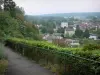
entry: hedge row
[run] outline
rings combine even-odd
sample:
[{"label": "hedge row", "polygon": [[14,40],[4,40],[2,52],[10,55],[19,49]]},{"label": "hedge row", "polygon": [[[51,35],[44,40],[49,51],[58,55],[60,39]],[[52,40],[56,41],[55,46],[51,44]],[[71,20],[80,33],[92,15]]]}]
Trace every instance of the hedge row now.
[{"label": "hedge row", "polygon": [[83,50],[100,50],[100,44],[86,44],[83,48]]},{"label": "hedge row", "polygon": [[[60,75],[100,75],[100,69],[99,65],[100,66],[99,62],[94,62],[96,61],[92,60],[80,57],[80,55],[76,55],[71,52],[72,51],[66,50],[64,49],[66,48],[63,48],[59,47],[47,42],[41,41],[26,40],[22,39],[14,38],[10,38],[6,40],[6,45],[12,48],[13,48],[14,51],[16,51],[29,58],[36,61],[37,62],[45,61],[46,62],[45,65],[46,65],[50,64],[54,66],[56,65],[55,70],[56,68],[55,72]],[[83,54],[80,54],[84,56],[84,52]],[[89,56],[90,58],[90,55]]]}]

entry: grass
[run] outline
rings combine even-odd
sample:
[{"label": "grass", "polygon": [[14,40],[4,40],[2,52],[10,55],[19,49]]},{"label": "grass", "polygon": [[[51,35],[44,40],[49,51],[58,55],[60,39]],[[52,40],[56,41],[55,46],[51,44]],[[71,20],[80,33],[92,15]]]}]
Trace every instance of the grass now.
[{"label": "grass", "polygon": [[90,51],[91,53],[96,55],[100,56],[100,50],[94,50]]},{"label": "grass", "polygon": [[8,61],[3,59],[1,60],[0,61],[0,75],[4,75],[4,71],[5,73],[8,65]]},{"label": "grass", "polygon": [[0,44],[0,75],[4,75],[4,73],[6,70],[8,65],[8,61],[5,59],[4,52],[4,48],[3,44]]},{"label": "grass", "polygon": [[3,59],[4,57],[4,50],[3,52],[4,47],[3,44],[0,44],[0,59]]}]

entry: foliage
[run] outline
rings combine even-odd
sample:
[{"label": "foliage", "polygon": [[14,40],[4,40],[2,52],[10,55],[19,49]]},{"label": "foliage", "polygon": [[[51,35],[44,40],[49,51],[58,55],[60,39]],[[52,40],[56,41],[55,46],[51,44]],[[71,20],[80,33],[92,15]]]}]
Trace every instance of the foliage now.
[{"label": "foliage", "polygon": [[14,37],[23,38],[30,39],[28,38],[33,39],[40,40],[41,38],[39,34],[39,32],[38,28],[35,27],[32,23],[28,22],[27,23],[24,19],[24,10],[21,8],[17,6],[15,9],[15,7],[16,5],[14,1],[12,0],[4,0],[4,9],[5,11],[0,12],[0,39],[4,39],[8,37]]},{"label": "foliage", "polygon": [[59,33],[63,33],[64,34],[65,29],[61,27],[62,28],[58,28],[57,32]]},{"label": "foliage", "polygon": [[8,61],[6,60],[0,60],[0,75],[4,75],[4,73],[5,73],[8,66]]},{"label": "foliage", "polygon": [[78,25],[77,25],[76,29],[75,34],[76,37],[81,38],[83,35],[83,31],[81,30],[80,29]]},{"label": "foliage", "polygon": [[93,31],[92,29],[92,33],[96,34],[98,37],[99,40],[100,38],[100,29],[98,27],[98,29]]},{"label": "foliage", "polygon": [[80,39],[80,44],[83,46],[87,44],[100,44],[100,40],[87,39],[86,38],[84,39]]},{"label": "foliage", "polygon": [[47,28],[46,27],[42,27],[40,28],[42,33],[47,33]]},{"label": "foliage", "polygon": [[11,16],[11,17],[15,17],[16,15],[15,9],[16,5],[14,1],[12,0],[4,0],[4,11],[9,11]]},{"label": "foliage", "polygon": [[75,39],[75,37],[80,38],[89,38],[90,34],[88,29],[87,29],[83,32],[78,25],[77,25],[75,33],[73,36]]},{"label": "foliage", "polygon": [[51,16],[47,17],[43,16],[30,16],[26,15],[25,18],[27,21],[31,21],[33,24],[37,25],[41,25],[43,26],[39,29],[44,32],[44,30],[48,32],[46,33],[50,33],[54,32],[53,29],[60,26],[61,24],[61,22],[66,21],[68,21],[63,17],[55,17]]},{"label": "foliage", "polygon": [[16,6],[15,10],[17,14],[23,14],[24,16],[25,12],[24,9],[22,7]]},{"label": "foliage", "polygon": [[99,20],[96,16],[91,16],[87,18],[91,19],[90,20],[90,22],[95,23],[95,24],[100,21]]},{"label": "foliage", "polygon": [[0,0],[0,12],[2,9],[1,5],[3,4],[3,0]]},{"label": "foliage", "polygon": [[[66,48],[62,48],[54,45],[50,43],[43,41],[28,40],[15,38],[10,38],[6,40],[6,45],[7,45],[12,48],[16,51],[27,57],[36,61],[37,62],[39,62],[41,59],[46,62],[45,65],[48,65],[50,62],[52,65],[56,65],[57,63],[58,67],[56,67],[56,73],[60,74],[61,75],[87,75],[98,75],[99,72],[98,67],[100,66],[96,65],[99,63],[93,62],[94,60],[98,60],[99,58],[95,56],[91,53],[83,51],[81,51],[77,52],[76,48],[75,50],[70,50]],[[81,56],[83,57],[80,57]],[[83,58],[84,57],[86,58]]]},{"label": "foliage", "polygon": [[4,55],[3,46],[4,45],[0,44],[0,60],[4,58]]},{"label": "foliage", "polygon": [[[1,18],[0,19],[0,32],[1,30],[0,36],[1,38],[9,36],[17,37],[20,33],[18,30],[19,26],[17,20],[10,17],[8,13],[2,12],[4,13],[0,13],[0,17],[3,17]],[[22,36],[21,34],[20,36]],[[17,33],[17,34],[16,35],[16,33]]]},{"label": "foliage", "polygon": [[0,75],[4,75],[4,73],[6,70],[8,66],[8,62],[9,61],[5,60],[4,51],[3,52],[4,48],[4,47],[1,43],[0,45]]},{"label": "foliage", "polygon": [[83,37],[88,38],[89,38],[90,34],[89,35],[89,30],[87,28],[83,34]]},{"label": "foliage", "polygon": [[3,0],[0,0],[0,5],[2,5],[3,4]]},{"label": "foliage", "polygon": [[98,44],[86,44],[83,48],[83,50],[96,50],[100,49],[100,45]]}]

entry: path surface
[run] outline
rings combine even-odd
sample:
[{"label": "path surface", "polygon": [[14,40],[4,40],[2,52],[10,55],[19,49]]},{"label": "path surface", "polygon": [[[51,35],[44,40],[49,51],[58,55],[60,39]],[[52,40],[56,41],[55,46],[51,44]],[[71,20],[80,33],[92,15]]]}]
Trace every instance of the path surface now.
[{"label": "path surface", "polygon": [[49,71],[46,69],[45,69],[34,62],[32,62],[28,60],[24,57],[23,57],[20,55],[14,52],[9,48],[5,48],[5,54],[7,55],[9,63],[8,70],[8,71],[6,75],[55,75]]}]

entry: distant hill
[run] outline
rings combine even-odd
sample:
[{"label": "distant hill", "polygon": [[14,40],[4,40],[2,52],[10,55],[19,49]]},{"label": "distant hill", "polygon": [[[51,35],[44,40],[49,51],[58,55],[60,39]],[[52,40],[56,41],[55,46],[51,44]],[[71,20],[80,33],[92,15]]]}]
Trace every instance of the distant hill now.
[{"label": "distant hill", "polygon": [[96,16],[100,17],[100,12],[82,12],[80,13],[60,13],[54,14],[50,14],[38,15],[41,16],[49,16],[62,17],[67,17],[74,16],[85,17],[92,16]]}]

